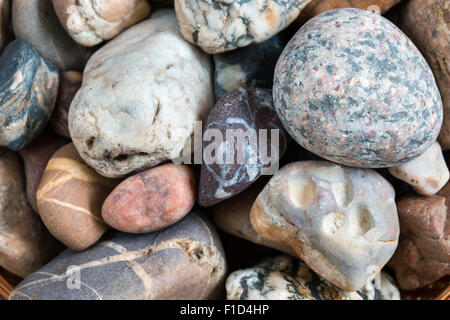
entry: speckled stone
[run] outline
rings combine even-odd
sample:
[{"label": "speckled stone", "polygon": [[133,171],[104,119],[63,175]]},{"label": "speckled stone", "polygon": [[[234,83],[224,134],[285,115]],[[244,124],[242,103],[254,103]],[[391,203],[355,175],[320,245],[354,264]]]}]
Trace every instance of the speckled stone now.
[{"label": "speckled stone", "polygon": [[341,289],[352,291],[358,290],[368,281],[374,278],[393,255],[398,243],[399,229],[395,200],[395,192],[391,185],[374,170],[345,167],[324,161],[306,161],[291,163],[283,167],[273,177],[258,196],[251,209],[250,217],[253,227],[263,238],[288,245],[318,274]]},{"label": "speckled stone", "polygon": [[194,123],[205,119],[214,102],[212,66],[211,58],[198,48],[184,40],[179,32],[174,10],[164,9],[153,13],[151,18],[126,30],[95,52],[89,61],[83,74],[83,83],[72,101],[69,112],[69,130],[74,144],[83,159],[100,174],[109,177],[118,177],[153,167],[161,162],[179,157],[194,132]]},{"label": "speckled stone", "polygon": [[0,52],[1,52],[8,42],[10,38],[11,32],[10,22],[11,8],[11,1],[9,0],[0,0]]},{"label": "speckled stone", "polygon": [[206,52],[211,54],[220,53],[238,48],[265,41],[287,27],[299,14],[301,10],[310,0],[225,0],[218,1],[187,0],[175,0],[175,8],[181,32],[186,40],[199,46]]},{"label": "speckled stone", "polygon": [[33,46],[22,40],[15,40],[9,44],[0,57],[0,145],[5,146],[13,150],[21,149],[34,139],[44,128],[48,121],[55,105],[58,87],[59,77],[58,71],[52,63],[45,60]]},{"label": "speckled stone", "polygon": [[407,194],[401,197],[398,201],[398,210],[401,234],[398,248],[392,258],[389,262],[389,266],[395,270],[396,278],[399,285],[403,290],[413,290],[427,285],[436,281],[440,278],[446,275],[450,275],[450,213],[449,209],[450,191],[450,185],[448,184],[438,195],[425,197],[420,197],[414,194]]},{"label": "speckled stone", "polygon": [[252,268],[235,271],[229,275],[226,282],[227,300],[400,300],[400,295],[399,291],[391,277],[387,273],[382,272],[373,280],[365,284],[360,290],[353,292],[345,291],[336,287],[318,276],[302,261],[286,256],[277,256],[279,257],[269,258]]},{"label": "speckled stone", "polygon": [[214,55],[215,69],[215,94],[216,100],[220,99],[225,93],[239,87],[260,88],[265,88],[272,89],[273,83],[273,76],[276,63],[286,43],[284,35],[279,34],[261,43],[220,54]]},{"label": "speckled stone", "polygon": [[[278,160],[286,148],[286,134],[274,110],[271,91],[264,89],[252,89],[238,88],[224,95],[212,109],[206,122],[203,140],[203,154],[212,159],[212,146],[217,148],[214,152],[215,160],[213,164],[204,159],[201,169],[199,186],[198,203],[205,207],[211,206],[244,190],[261,176],[264,168],[269,168],[273,163],[264,164],[263,155],[260,148],[259,129],[267,129],[267,142],[266,146],[267,156],[272,157],[271,151],[278,152],[272,156]],[[227,149],[227,131],[232,129],[239,130],[243,133],[249,130],[253,130],[257,144],[239,142],[237,138],[233,140],[234,159],[226,159]],[[214,140],[214,144],[206,135],[208,129],[212,134],[216,129],[221,132],[222,142]],[[279,138],[279,151],[273,146],[271,129],[277,129]],[[239,152],[244,153],[244,163],[239,163]]]},{"label": "speckled stone", "polygon": [[406,182],[411,185],[416,192],[421,195],[432,195],[437,193],[449,180],[449,170],[447,166],[440,146],[438,142],[434,142],[422,155],[414,159],[399,166],[389,168],[390,173],[397,178]]},{"label": "speckled stone", "polygon": [[388,167],[409,161],[423,153],[436,139],[442,124],[443,113],[440,95],[431,70],[417,48],[397,27],[380,15],[357,9],[339,9],[329,11],[313,18],[300,29],[284,50],[277,64],[274,81],[274,102],[281,120],[290,134],[300,145],[326,159],[343,164],[360,167]]},{"label": "speckled stone", "polygon": [[87,60],[91,54],[91,50],[75,43],[66,32],[61,25],[55,13],[51,0],[14,0],[12,6],[12,19],[13,29],[16,37],[24,40],[30,43],[37,48],[44,58],[52,62],[57,66],[59,70],[73,70],[82,71]]},{"label": "speckled stone", "polygon": [[[79,253],[74,252],[68,249],[42,268],[28,277],[16,287],[9,297],[10,300],[80,300],[150,300],[155,299],[170,300],[185,299],[190,300],[215,298],[222,288],[226,272],[226,262],[221,243],[212,224],[202,215],[192,212],[188,216],[176,224],[161,231],[140,235],[112,232],[91,248]],[[75,286],[74,273],[66,272],[69,266],[78,266],[80,290],[68,288],[68,284]]]}]

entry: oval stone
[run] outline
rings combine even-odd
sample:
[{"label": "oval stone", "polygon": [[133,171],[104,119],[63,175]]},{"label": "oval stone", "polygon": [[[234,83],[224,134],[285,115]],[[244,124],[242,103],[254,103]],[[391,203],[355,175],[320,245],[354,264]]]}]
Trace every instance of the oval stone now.
[{"label": "oval stone", "polygon": [[380,15],[357,9],[339,9],[326,12],[313,18],[301,28],[285,48],[276,66],[274,82],[274,102],[281,120],[290,134],[300,145],[326,159],[346,165],[360,167],[388,167],[409,161],[423,153],[437,138],[443,120],[443,109],[439,91],[430,68],[414,44],[394,25]]}]

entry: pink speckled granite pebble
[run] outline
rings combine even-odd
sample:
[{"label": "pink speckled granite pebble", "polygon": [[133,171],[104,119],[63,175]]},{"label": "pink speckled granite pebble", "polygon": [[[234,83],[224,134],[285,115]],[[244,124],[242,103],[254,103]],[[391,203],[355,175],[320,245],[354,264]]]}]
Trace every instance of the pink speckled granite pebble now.
[{"label": "pink speckled granite pebble", "polygon": [[328,160],[347,165],[361,167],[387,167],[406,162],[422,154],[435,140],[441,127],[443,115],[441,98],[433,75],[425,60],[411,41],[393,24],[381,16],[358,9],[340,9],[329,11],[317,16],[304,25],[285,48],[277,64],[274,81],[274,102],[281,120],[292,137],[305,148]]}]

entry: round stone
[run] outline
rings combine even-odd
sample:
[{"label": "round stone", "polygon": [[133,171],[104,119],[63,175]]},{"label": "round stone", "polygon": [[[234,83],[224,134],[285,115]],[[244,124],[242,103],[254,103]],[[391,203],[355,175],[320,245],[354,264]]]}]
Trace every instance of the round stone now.
[{"label": "round stone", "polygon": [[442,101],[434,78],[429,66],[413,43],[395,26],[380,15],[357,9],[339,9],[326,12],[312,19],[301,28],[285,48],[277,64],[274,80],[274,103],[281,120],[290,134],[300,145],[322,157],[341,164],[360,167],[387,167],[406,162],[422,154],[435,140],[441,128],[443,113]]}]

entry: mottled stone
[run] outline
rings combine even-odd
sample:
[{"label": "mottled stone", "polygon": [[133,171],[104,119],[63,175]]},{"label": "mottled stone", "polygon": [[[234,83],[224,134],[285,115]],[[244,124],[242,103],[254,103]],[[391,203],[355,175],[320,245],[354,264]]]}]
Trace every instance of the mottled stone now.
[{"label": "mottled stone", "polygon": [[72,143],[68,143],[53,154],[46,167],[36,195],[39,213],[46,227],[54,236],[68,247],[74,250],[83,250],[95,243],[108,228],[101,217],[101,209],[103,202],[119,181],[104,178],[83,162]]},{"label": "mottled stone", "polygon": [[60,244],[50,235],[38,217],[32,210],[27,201],[25,191],[25,179],[20,159],[17,154],[4,148],[0,148],[0,262],[0,266],[12,273],[21,277],[25,277],[39,268],[55,256],[61,248]]},{"label": "mottled stone", "polygon": [[24,40],[30,43],[37,48],[44,58],[52,62],[61,70],[74,70],[81,71],[92,52],[88,49],[76,44],[65,31],[59,22],[52,5],[51,0],[14,0],[12,7],[12,17],[13,29],[16,37]]},{"label": "mottled stone", "polygon": [[196,182],[194,172],[187,165],[166,164],[148,170],[128,178],[120,183],[111,193],[106,199],[102,207],[102,216],[105,222],[110,226],[120,231],[134,233],[146,233],[156,231],[173,224],[183,218],[192,208],[195,202],[196,196]]},{"label": "mottled stone", "polygon": [[[204,216],[191,212],[188,216],[174,225],[161,231],[139,235],[126,234],[115,231],[110,233],[94,246],[80,253],[67,250],[37,272],[26,278],[10,295],[10,300],[29,299],[37,300],[70,299],[97,300],[126,299],[147,300],[204,299],[216,297],[223,284],[226,271],[226,262],[220,240],[213,226]],[[80,277],[80,290],[69,289],[66,283],[75,284],[70,278],[71,272],[66,272],[69,266],[77,267]]]},{"label": "mottled stone", "polygon": [[440,146],[438,142],[434,142],[422,155],[412,160],[401,165],[389,168],[389,171],[393,176],[410,184],[417,193],[423,195],[432,195],[437,193],[449,180],[449,172]]},{"label": "mottled stone", "polygon": [[423,153],[436,139],[442,123],[443,113],[440,95],[431,70],[417,48],[397,27],[380,15],[357,9],[337,9],[318,15],[302,27],[285,48],[277,64],[274,81],[274,102],[281,120],[292,137],[305,148],[326,159],[346,165],[361,167],[385,167],[397,165],[413,159]]},{"label": "mottled stone", "polygon": [[[212,109],[206,122],[203,140],[203,162],[200,175],[198,203],[202,206],[207,207],[231,197],[244,190],[263,174],[265,170],[277,165],[280,157],[286,149],[286,134],[274,110],[271,91],[264,89],[254,89],[238,88],[224,95]],[[261,140],[260,129],[267,129],[267,141]],[[242,136],[235,139],[230,134],[231,130],[236,130],[236,135],[241,132]],[[232,158],[226,154],[231,147],[234,151]],[[216,134],[217,130],[221,133],[221,137],[211,141]],[[245,141],[244,133],[248,133],[247,143]],[[266,149],[265,153],[260,147],[264,144]],[[275,145],[279,141],[279,146]]]},{"label": "mottled stone", "polygon": [[226,282],[227,300],[400,300],[400,295],[399,291],[391,277],[385,272],[380,272],[375,279],[368,282],[358,291],[351,292],[342,290],[316,275],[306,264],[301,261],[291,257],[285,256],[277,256],[279,257],[269,258],[252,268],[235,271],[229,275]]},{"label": "mottled stone", "polygon": [[60,79],[59,90],[55,108],[49,123],[49,125],[54,131],[60,135],[65,137],[70,138],[70,133],[68,127],[68,114],[71,103],[76,93],[81,86],[82,80],[82,73],[75,71],[67,71],[62,73]]},{"label": "mottled stone", "polygon": [[69,112],[69,128],[73,142],[85,161],[104,176],[113,177],[122,176],[134,171],[152,167],[163,161],[178,157],[193,134],[195,121],[204,120],[213,103],[213,83],[210,57],[194,46],[185,41],[179,33],[175,15],[172,10],[160,10],[153,14],[151,19],[140,23],[128,29],[97,51],[88,62],[83,77],[83,84],[72,102]]},{"label": "mottled stone", "polygon": [[61,24],[72,38],[78,43],[84,46],[93,46],[105,40],[109,40],[127,28],[149,16],[150,12],[150,3],[146,0],[110,0],[106,1],[86,0],[52,0],[57,15]]},{"label": "mottled stone", "polygon": [[250,220],[250,213],[251,207],[258,195],[262,190],[267,181],[262,179],[260,179],[247,189],[235,196],[229,199],[223,201],[217,204],[212,207],[212,215],[215,225],[220,229],[236,237],[242,238],[256,244],[266,246],[283,252],[293,256],[297,256],[291,247],[282,243],[277,242],[264,239],[254,230]]},{"label": "mottled stone", "polygon": [[439,142],[444,150],[450,149],[450,43],[450,4],[448,0],[416,0],[412,1],[404,1],[404,4],[398,9],[400,10],[398,25],[414,42],[426,59],[430,66],[436,79],[443,100],[444,112],[444,122],[439,137]]},{"label": "mottled stone", "polygon": [[35,140],[31,144],[24,148],[19,152],[24,162],[26,181],[26,192],[28,200],[31,206],[36,213],[39,213],[36,197],[36,193],[40,183],[43,174],[48,162],[54,153],[61,147],[67,143],[66,139],[50,132],[46,130]]},{"label": "mottled stone", "polygon": [[450,274],[450,216],[449,212],[450,186],[448,185],[441,191],[445,197],[440,195],[436,196],[420,197],[414,194],[408,194],[400,198],[397,202],[401,233],[398,247],[393,257],[389,262],[389,266],[395,270],[396,278],[399,285],[403,290],[412,290],[427,285],[436,281],[443,276]]},{"label": "mottled stone", "polygon": [[11,12],[10,0],[0,0],[0,52],[1,52],[8,42],[10,38],[11,29],[10,26],[10,16]]},{"label": "mottled stone", "polygon": [[252,207],[250,217],[253,227],[263,238],[288,245],[318,274],[341,289],[352,291],[358,290],[368,281],[374,278],[391,257],[397,247],[399,228],[395,202],[395,192],[391,185],[381,176],[373,170],[346,167],[323,161],[305,161],[288,164],[275,174],[259,195]]},{"label": "mottled stone", "polygon": [[233,90],[239,87],[260,88],[265,88],[272,89],[274,71],[276,63],[286,43],[282,35],[279,34],[264,42],[213,56],[215,64],[215,94],[216,100],[220,99],[226,92]]},{"label": "mottled stone", "polygon": [[57,94],[59,78],[58,69],[50,62],[46,61],[32,45],[22,40],[15,40],[9,44],[0,57],[0,146],[6,146],[13,150],[19,150],[32,141],[46,126],[54,107]]},{"label": "mottled stone", "polygon": [[272,37],[288,26],[299,14],[302,8],[306,6],[310,0],[263,0],[223,0],[219,1],[187,0],[175,0],[175,8],[181,32],[186,40],[199,46],[207,53],[215,54],[262,42]]}]

